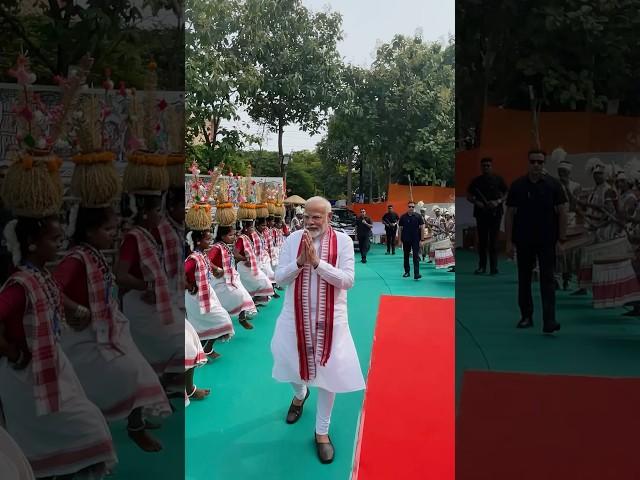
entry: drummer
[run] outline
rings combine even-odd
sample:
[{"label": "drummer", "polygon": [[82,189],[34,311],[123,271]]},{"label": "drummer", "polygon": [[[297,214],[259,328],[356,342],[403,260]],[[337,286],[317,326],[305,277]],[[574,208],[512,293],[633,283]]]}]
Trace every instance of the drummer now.
[{"label": "drummer", "polygon": [[[590,231],[594,232],[596,243],[604,242],[613,239],[619,231],[616,225],[610,218],[615,218],[616,206],[616,193],[606,181],[605,166],[600,159],[594,157],[588,161],[588,168],[592,175],[595,185],[586,202],[576,200],[578,211],[584,211],[587,226]],[[578,290],[572,293],[572,295],[585,295],[587,292],[583,284]]]},{"label": "drummer", "polygon": [[[567,227],[575,227],[576,223],[577,205],[576,200],[580,195],[582,188],[581,184],[575,181],[571,178],[571,174],[573,166],[566,158],[566,152],[561,148],[554,150],[554,154],[559,155],[560,159],[557,170],[558,177],[561,186],[568,201]],[[563,290],[567,289],[573,274],[577,273],[577,252],[573,251],[566,251],[561,254],[559,265],[560,273],[562,277],[563,286]]]}]

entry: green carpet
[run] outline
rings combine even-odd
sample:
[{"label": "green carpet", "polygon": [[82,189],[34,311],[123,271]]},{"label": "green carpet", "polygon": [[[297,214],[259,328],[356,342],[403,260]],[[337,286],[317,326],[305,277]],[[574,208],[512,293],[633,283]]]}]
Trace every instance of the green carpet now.
[{"label": "green carpet", "polygon": [[[315,420],[316,390],[312,390],[302,418],[295,425],[287,425],[284,420],[292,395],[290,385],[277,383],[271,376],[272,361],[270,343],[276,319],[282,305],[283,297],[260,309],[260,314],[253,322],[255,329],[248,331],[237,325],[235,338],[215,348],[223,357],[197,370],[196,381],[199,386],[212,388],[212,396],[203,402],[192,402],[186,411],[186,480],[235,480],[300,478],[306,480],[348,480],[352,465],[353,449],[363,392],[337,395],[332,417],[331,437],[336,449],[335,462],[330,465],[321,465],[317,459],[313,440]],[[368,257],[368,264],[361,264],[356,252],[356,282],[348,297],[350,326],[364,374],[368,369],[380,294],[421,296],[450,297],[454,294],[454,275],[423,264],[421,281],[402,278],[402,253],[386,257],[383,246],[374,246]],[[158,459],[158,463],[170,462],[171,457],[146,455],[146,459]]]},{"label": "green carpet", "polygon": [[591,296],[569,296],[574,285],[567,291],[557,291],[557,319],[562,325],[561,331],[553,337],[542,335],[541,303],[539,295],[539,284],[534,282],[534,329],[519,330],[515,327],[520,318],[517,300],[517,280],[515,263],[504,259],[500,259],[500,274],[494,277],[486,275],[479,276],[472,274],[477,265],[476,253],[459,250],[456,255],[456,379],[459,393],[463,371],[468,369],[538,373],[634,377],[640,376],[640,318],[620,316],[625,310],[621,308],[596,310],[591,307]]}]

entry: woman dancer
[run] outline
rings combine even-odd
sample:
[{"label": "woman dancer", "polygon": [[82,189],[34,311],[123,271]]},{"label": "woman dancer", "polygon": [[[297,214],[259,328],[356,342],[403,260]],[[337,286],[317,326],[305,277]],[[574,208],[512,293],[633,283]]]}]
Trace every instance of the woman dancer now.
[{"label": "woman dancer", "polygon": [[266,305],[274,294],[272,283],[266,275],[260,268],[259,258],[257,257],[251,237],[254,233],[253,220],[242,220],[243,229],[236,241],[234,255],[237,261],[237,269],[242,283],[253,298],[255,305]]},{"label": "woman dancer", "polygon": [[238,271],[234,268],[233,255],[233,245],[236,238],[234,226],[218,226],[216,234],[215,243],[208,253],[213,273],[213,287],[222,305],[229,313],[233,317],[237,316],[241,325],[246,329],[253,329],[253,325],[248,321],[258,313],[251,296],[242,283]]}]

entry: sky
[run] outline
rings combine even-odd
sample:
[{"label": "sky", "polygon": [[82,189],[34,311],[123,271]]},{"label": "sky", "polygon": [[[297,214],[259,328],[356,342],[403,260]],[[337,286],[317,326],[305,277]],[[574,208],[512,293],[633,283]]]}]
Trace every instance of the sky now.
[{"label": "sky", "polygon": [[[345,62],[365,67],[370,66],[374,59],[376,46],[389,41],[397,34],[413,35],[420,31],[425,40],[445,42],[455,31],[455,0],[393,0],[389,1],[371,0],[301,0],[305,6],[315,12],[323,10],[327,7],[342,14],[343,20],[343,39],[338,45],[338,49]],[[283,148],[285,153],[307,149],[311,151],[322,137],[322,133],[313,137],[302,131],[295,125],[290,125],[284,129]],[[277,134],[265,132],[266,138],[263,146],[264,150],[277,151]],[[263,135],[263,126],[251,123],[249,128],[252,134]],[[242,112],[241,117],[244,122],[249,121],[249,117]]]}]

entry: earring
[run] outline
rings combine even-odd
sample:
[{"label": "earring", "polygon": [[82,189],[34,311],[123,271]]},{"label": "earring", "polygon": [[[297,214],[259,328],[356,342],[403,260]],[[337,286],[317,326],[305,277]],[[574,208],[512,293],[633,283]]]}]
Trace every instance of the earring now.
[{"label": "earring", "polygon": [[28,251],[31,252],[35,252],[37,247],[35,246],[37,245],[31,244],[28,247]]}]

